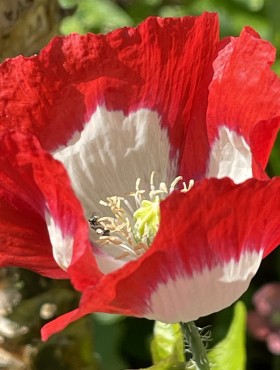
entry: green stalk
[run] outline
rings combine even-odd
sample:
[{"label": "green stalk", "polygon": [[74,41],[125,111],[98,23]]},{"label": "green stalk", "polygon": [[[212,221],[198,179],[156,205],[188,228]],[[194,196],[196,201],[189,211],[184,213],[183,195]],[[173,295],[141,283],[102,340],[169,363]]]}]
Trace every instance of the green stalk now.
[{"label": "green stalk", "polygon": [[210,370],[210,366],[209,363],[207,356],[206,349],[203,343],[198,329],[193,321],[192,322],[186,323],[180,323],[183,334],[190,348],[192,354],[192,358],[193,360],[196,364],[198,370]]}]

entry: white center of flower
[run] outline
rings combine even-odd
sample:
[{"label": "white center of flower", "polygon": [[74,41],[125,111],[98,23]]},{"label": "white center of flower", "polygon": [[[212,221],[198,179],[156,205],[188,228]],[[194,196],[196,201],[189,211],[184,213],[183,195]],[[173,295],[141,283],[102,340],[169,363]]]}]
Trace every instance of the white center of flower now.
[{"label": "white center of flower", "polygon": [[[135,191],[128,193],[126,197],[122,196],[115,196],[107,197],[106,201],[101,200],[99,203],[105,207],[109,207],[112,213],[112,217],[99,217],[94,214],[89,219],[89,223],[91,227],[95,232],[94,242],[100,246],[115,246],[121,251],[116,258],[121,260],[136,259],[148,249],[152,242],[158,230],[160,221],[160,201],[164,199],[168,194],[172,193],[178,184],[183,180],[181,176],[176,177],[168,189],[167,185],[162,181],[157,189],[154,184],[154,178],[155,172],[152,172],[150,179],[150,189],[147,199],[145,196],[145,191],[140,188],[141,179],[139,177],[136,182]],[[192,179],[187,186],[185,182],[182,182],[183,186],[180,192],[188,192],[193,185],[194,181]],[[134,208],[132,202],[132,198],[135,203]]]}]

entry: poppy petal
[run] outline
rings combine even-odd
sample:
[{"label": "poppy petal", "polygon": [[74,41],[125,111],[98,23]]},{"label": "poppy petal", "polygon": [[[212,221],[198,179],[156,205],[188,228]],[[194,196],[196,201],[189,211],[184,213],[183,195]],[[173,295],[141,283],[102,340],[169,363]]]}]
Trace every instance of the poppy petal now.
[{"label": "poppy petal", "polygon": [[[18,133],[8,133],[1,136],[0,161],[1,170],[0,175],[0,199],[1,211],[0,216],[3,221],[1,225],[1,240],[5,240],[1,245],[1,256],[2,264],[15,265],[32,269],[48,276],[57,277],[70,277],[66,271],[71,262],[71,271],[80,270],[79,264],[85,259],[91,268],[83,268],[84,275],[83,279],[79,279],[79,286],[91,284],[101,275],[93,256],[92,249],[88,239],[88,224],[84,217],[80,204],[74,194],[64,167],[50,155],[43,150],[35,137]],[[17,228],[19,232],[17,236],[16,232]]]},{"label": "poppy petal", "polygon": [[[122,111],[125,116],[140,109],[146,109],[156,112],[161,118],[161,125],[167,129],[174,156],[185,147],[185,138],[193,111],[193,100],[204,95],[203,105],[197,106],[197,113],[202,112],[205,117],[207,98],[207,85],[202,85],[203,78],[210,65],[218,43],[218,22],[216,14],[205,13],[198,17],[168,18],[151,17],[135,28],[128,27],[116,30],[106,35],[72,35],[65,37],[56,37],[39,55],[28,58],[20,57],[4,62],[0,67],[0,106],[1,128],[14,128],[20,131],[35,134],[44,148],[53,151],[68,143],[75,135],[82,131],[86,123],[90,121],[98,106],[105,107],[107,111]],[[205,155],[208,150],[205,127],[203,134],[199,133],[203,140],[203,160],[198,160],[205,173]],[[191,161],[198,161],[194,151],[189,150]],[[192,171],[200,166],[192,166]]]},{"label": "poppy petal", "polygon": [[[276,178],[270,181],[249,180],[237,186],[229,179],[216,180],[218,179],[203,180],[195,185],[188,193],[174,193],[161,203],[161,222],[159,230],[151,247],[142,257],[103,277],[97,285],[87,288],[83,293],[79,310],[75,312],[75,318],[91,312],[99,311],[111,313],[118,313],[168,322],[190,321],[222,309],[233,303],[245,291],[256,272],[263,256],[274,249],[280,241],[279,215],[280,197],[280,179]],[[54,324],[47,324],[43,332],[45,337],[55,332],[55,324],[65,325],[71,321],[70,316],[63,316],[61,324],[59,317]]]},{"label": "poppy petal", "polygon": [[276,136],[280,126],[280,99],[279,94],[280,82],[277,76],[270,68],[275,59],[275,50],[267,41],[261,40],[257,34],[250,28],[245,28],[238,38],[229,38],[227,45],[222,41],[222,47],[213,65],[214,69],[214,76],[209,88],[209,95],[207,115],[208,133],[211,147],[207,177],[223,177],[230,176],[234,181],[239,183],[253,176],[259,178],[266,178],[264,170]]},{"label": "poppy petal", "polygon": [[168,184],[172,182],[177,175],[178,167],[177,159],[170,161],[171,149],[167,132],[160,124],[160,117],[154,112],[144,109],[139,110],[126,116],[120,111],[107,111],[105,107],[98,107],[90,120],[84,128],[80,135],[73,139],[68,146],[55,152],[54,157],[62,162],[66,168],[76,194],[83,205],[85,214],[89,217],[92,213],[96,213],[100,216],[110,216],[110,211],[98,203],[100,200],[104,200],[113,195],[122,196],[134,191],[137,178],[141,179],[141,188],[149,191],[151,173],[155,171],[155,178]]}]

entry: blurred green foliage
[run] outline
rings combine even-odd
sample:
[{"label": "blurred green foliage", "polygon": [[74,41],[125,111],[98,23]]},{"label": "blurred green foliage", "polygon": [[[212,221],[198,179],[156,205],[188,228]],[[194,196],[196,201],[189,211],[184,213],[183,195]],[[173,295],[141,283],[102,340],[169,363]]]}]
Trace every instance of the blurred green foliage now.
[{"label": "blurred green foliage", "polygon": [[208,354],[208,357],[212,366],[212,370],[246,370],[246,348],[245,344],[246,332],[246,305],[240,301],[235,304],[234,309],[234,316],[231,325],[225,338],[221,341],[215,345],[215,347],[210,350]]}]

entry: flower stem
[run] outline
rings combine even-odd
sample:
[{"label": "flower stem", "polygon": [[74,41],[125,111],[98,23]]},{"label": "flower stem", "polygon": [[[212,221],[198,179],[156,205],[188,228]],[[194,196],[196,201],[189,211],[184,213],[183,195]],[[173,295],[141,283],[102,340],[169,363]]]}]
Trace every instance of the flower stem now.
[{"label": "flower stem", "polygon": [[189,346],[192,353],[193,359],[193,360],[196,364],[198,370],[210,370],[210,367],[209,362],[207,356],[206,349],[204,345],[198,329],[193,321],[192,321],[188,323],[180,323],[183,334]]}]

